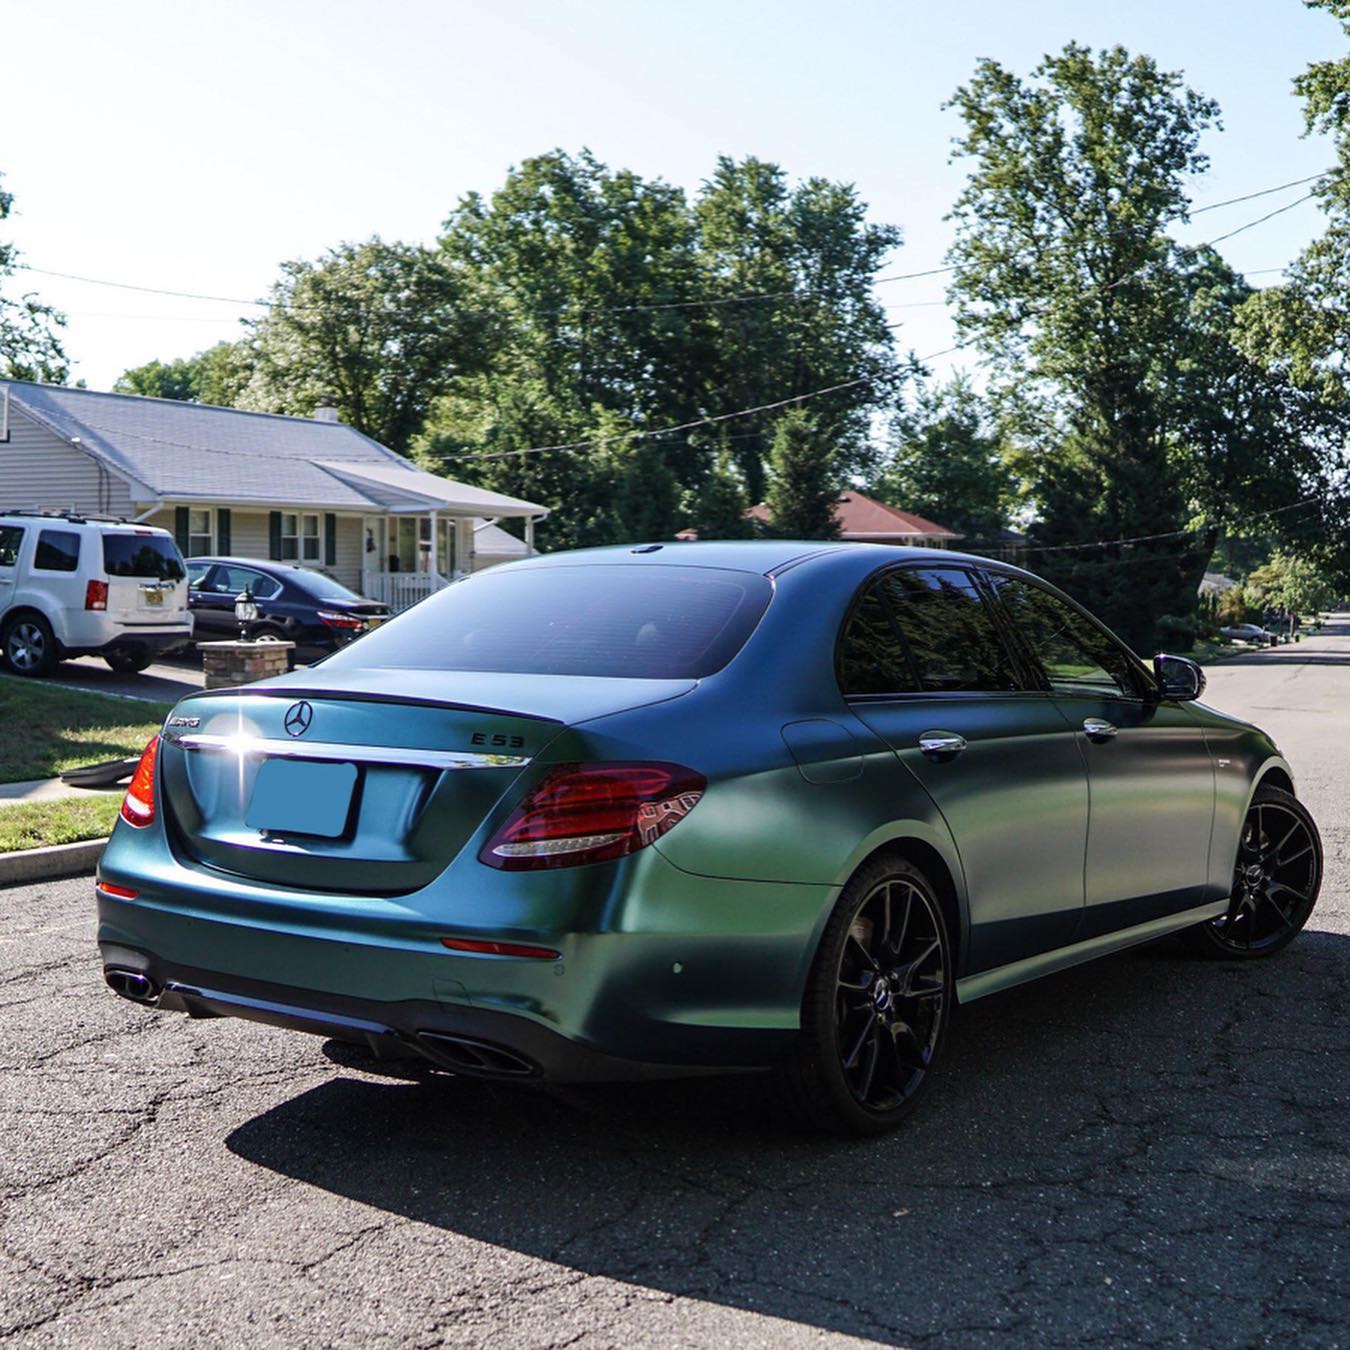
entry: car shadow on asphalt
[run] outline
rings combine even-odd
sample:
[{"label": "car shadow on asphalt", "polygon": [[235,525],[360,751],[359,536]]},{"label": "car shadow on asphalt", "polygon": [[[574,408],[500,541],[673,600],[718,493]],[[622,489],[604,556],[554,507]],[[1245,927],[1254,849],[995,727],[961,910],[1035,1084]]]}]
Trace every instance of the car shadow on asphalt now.
[{"label": "car shadow on asphalt", "polygon": [[1250,964],[1193,962],[1173,942],[1152,945],[971,1005],[958,1020],[944,1071],[923,1108],[897,1134],[851,1142],[806,1136],[775,1116],[761,1079],[713,1079],[584,1090],[530,1090],[438,1076],[418,1085],[342,1073],[248,1121],[227,1138],[230,1151],[262,1168],[400,1217],[589,1274],[893,1344],[936,1335],[975,1342],[1010,1330],[1129,1336],[1160,1328],[1241,1342],[1245,1317],[1254,1335],[1293,1298],[1321,1308],[1345,1299],[1350,1255],[1339,1238],[1350,1187],[1342,1161],[1350,1144],[1344,1089],[1350,1018],[1341,992],[1350,978],[1350,938],[1311,930],[1277,960]]}]

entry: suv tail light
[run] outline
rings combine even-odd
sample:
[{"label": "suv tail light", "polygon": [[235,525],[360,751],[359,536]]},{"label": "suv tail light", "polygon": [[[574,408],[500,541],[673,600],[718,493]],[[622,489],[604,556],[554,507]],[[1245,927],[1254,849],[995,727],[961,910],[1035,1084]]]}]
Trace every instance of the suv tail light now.
[{"label": "suv tail light", "polygon": [[120,810],[121,818],[134,827],[141,828],[150,825],[155,817],[154,787],[159,736],[155,735],[147,744],[140,758]]},{"label": "suv tail light", "polygon": [[317,610],[317,616],[323,624],[331,628],[349,630],[361,629],[365,627],[365,620],[360,617],[338,612]]},{"label": "suv tail light", "polygon": [[673,763],[632,763],[565,765],[554,768],[521,802],[483,848],[479,861],[503,870],[529,870],[559,868],[615,859],[633,853],[664,835],[695,807],[707,786],[704,776]]},{"label": "suv tail light", "polygon": [[86,587],[84,609],[92,611],[107,611],[109,585],[107,581],[99,580],[88,580]]}]

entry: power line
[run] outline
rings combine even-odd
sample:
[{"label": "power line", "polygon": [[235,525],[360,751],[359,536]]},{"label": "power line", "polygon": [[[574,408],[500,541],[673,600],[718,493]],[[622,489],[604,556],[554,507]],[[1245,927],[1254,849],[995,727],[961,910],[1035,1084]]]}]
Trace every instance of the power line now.
[{"label": "power line", "polygon": [[1281,184],[1277,186],[1201,206],[1187,213],[1191,217],[1210,211],[1270,195],[1298,186],[1333,176],[1339,172],[1336,168]]}]

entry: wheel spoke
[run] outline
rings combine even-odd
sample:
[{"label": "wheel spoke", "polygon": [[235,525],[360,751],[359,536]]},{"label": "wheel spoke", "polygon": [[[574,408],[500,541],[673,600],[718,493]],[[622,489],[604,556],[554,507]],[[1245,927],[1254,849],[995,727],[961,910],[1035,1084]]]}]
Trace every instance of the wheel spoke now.
[{"label": "wheel spoke", "polygon": [[1288,857],[1282,857],[1277,853],[1275,859],[1275,865],[1280,868],[1287,867],[1309,853],[1313,851],[1313,844],[1309,839],[1298,851]]},{"label": "wheel spoke", "polygon": [[[880,1035],[873,1034],[870,1043],[870,1050],[859,1091],[859,1095],[865,1100],[870,1096],[872,1086],[881,1052]],[[875,1033],[875,1024],[872,1029]]]},{"label": "wheel spoke", "polygon": [[1270,899],[1274,904],[1273,897],[1274,892],[1285,892],[1295,897],[1298,901],[1306,903],[1309,898],[1308,894],[1284,883],[1276,881],[1272,881],[1268,892],[1265,894],[1265,898]]},{"label": "wheel spoke", "polygon": [[893,1040],[899,1062],[906,1068],[912,1070],[922,1070],[926,1068],[926,1052],[909,1024],[902,1023],[896,1025],[893,1031]]},{"label": "wheel spoke", "polygon": [[1272,856],[1278,861],[1279,855],[1285,845],[1302,827],[1302,822],[1295,818],[1292,826],[1271,851]]},{"label": "wheel spoke", "polygon": [[941,942],[936,938],[924,948],[922,952],[911,960],[909,964],[911,975],[917,972],[920,966],[936,952],[941,952]]},{"label": "wheel spoke", "polygon": [[870,972],[874,972],[878,969],[876,960],[864,945],[860,938],[850,930],[846,944],[850,944],[856,955]]},{"label": "wheel spoke", "polygon": [[1291,928],[1293,924],[1287,913],[1269,893],[1262,893],[1261,899],[1278,915],[1282,928]]},{"label": "wheel spoke", "polygon": [[914,893],[912,888],[906,887],[904,906],[900,922],[898,935],[889,945],[889,949],[897,955],[901,952],[908,934],[914,903]]},{"label": "wheel spoke", "polygon": [[851,1069],[856,1067],[860,1056],[869,1038],[875,1031],[875,1023],[870,1014],[864,1022],[851,1051],[843,1060],[844,1068]]},{"label": "wheel spoke", "polygon": [[944,992],[944,985],[940,982],[935,985],[912,989],[907,993],[906,998],[914,1000],[925,1000],[941,996]]}]

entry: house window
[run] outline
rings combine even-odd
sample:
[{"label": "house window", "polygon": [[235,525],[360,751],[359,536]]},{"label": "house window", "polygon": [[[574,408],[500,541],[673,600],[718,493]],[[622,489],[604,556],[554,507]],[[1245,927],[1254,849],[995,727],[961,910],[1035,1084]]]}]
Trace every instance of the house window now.
[{"label": "house window", "polygon": [[281,513],[280,556],[283,561],[321,562],[321,552],[320,516],[314,513]]},{"label": "house window", "polygon": [[213,514],[210,508],[190,508],[188,515],[188,556],[206,556],[214,553]]}]

